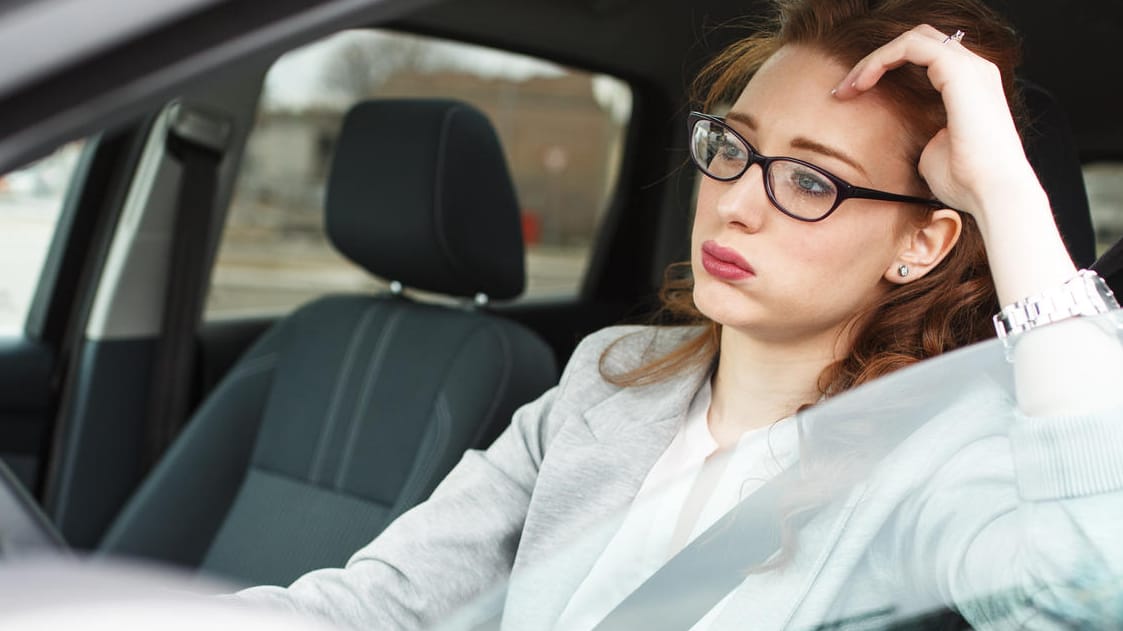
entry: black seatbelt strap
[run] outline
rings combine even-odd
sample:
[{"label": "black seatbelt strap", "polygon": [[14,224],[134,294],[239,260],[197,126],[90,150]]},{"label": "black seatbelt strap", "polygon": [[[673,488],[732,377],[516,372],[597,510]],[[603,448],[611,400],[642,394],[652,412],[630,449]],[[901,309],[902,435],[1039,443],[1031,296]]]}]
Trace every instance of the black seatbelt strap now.
[{"label": "black seatbelt strap", "polygon": [[1118,296],[1123,296],[1123,238],[1113,245],[1097,260],[1093,264],[1090,268],[1102,276],[1113,291]]},{"label": "black seatbelt strap", "polygon": [[204,261],[215,204],[219,166],[230,138],[231,124],[225,116],[180,103],[173,105],[170,113],[166,146],[168,152],[182,167],[176,206],[172,251],[169,257],[161,335],[155,352],[148,409],[145,451],[143,464],[146,470],[154,464],[178,432],[187,416],[194,365],[195,336],[203,297]]},{"label": "black seatbelt strap", "polygon": [[661,631],[686,631],[692,627],[726,596],[745,580],[750,569],[764,562],[781,548],[781,500],[799,479],[799,466],[795,465],[770,480],[742,501],[680,551],[627,597],[595,627],[593,631],[630,631],[636,629],[657,629]]}]

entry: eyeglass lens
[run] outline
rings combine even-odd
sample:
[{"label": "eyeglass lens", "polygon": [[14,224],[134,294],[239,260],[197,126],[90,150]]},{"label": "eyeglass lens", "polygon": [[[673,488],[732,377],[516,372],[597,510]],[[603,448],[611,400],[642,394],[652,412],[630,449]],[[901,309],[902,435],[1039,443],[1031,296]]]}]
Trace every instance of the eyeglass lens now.
[{"label": "eyeglass lens", "polygon": [[[838,195],[838,189],[834,182],[818,169],[787,159],[769,159],[766,177],[766,185],[775,203],[785,212],[806,219],[818,219],[831,211]],[[743,175],[757,154],[736,136],[719,123],[700,118],[695,123],[692,136],[691,151],[694,162],[708,175],[716,179],[728,181]]]}]

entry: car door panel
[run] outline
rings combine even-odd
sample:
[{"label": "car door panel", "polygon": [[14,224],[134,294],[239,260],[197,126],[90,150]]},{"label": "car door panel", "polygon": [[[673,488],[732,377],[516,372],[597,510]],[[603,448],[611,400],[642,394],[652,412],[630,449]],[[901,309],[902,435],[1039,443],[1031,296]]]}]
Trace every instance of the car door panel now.
[{"label": "car door panel", "polygon": [[86,340],[80,352],[69,405],[62,412],[59,422],[65,433],[45,503],[47,512],[70,545],[80,549],[91,548],[96,545],[105,529],[141,479],[145,413],[149,389],[148,377],[156,344],[154,337],[125,340]]},{"label": "car door panel", "polygon": [[0,456],[24,484],[31,490],[36,486],[42,446],[47,432],[50,403],[50,380],[55,361],[53,350],[44,345],[21,338],[0,338]]}]

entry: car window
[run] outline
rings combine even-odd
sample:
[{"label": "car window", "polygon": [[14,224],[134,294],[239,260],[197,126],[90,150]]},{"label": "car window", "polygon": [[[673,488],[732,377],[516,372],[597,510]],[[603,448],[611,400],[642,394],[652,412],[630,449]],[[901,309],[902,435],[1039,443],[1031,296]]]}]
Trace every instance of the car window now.
[{"label": "car window", "polygon": [[1097,256],[1101,255],[1112,245],[1123,237],[1123,163],[1115,162],[1097,162],[1083,166],[1083,172],[1096,238]]},{"label": "car window", "polygon": [[341,257],[329,244],[322,225],[322,198],[333,148],[344,113],[353,104],[366,98],[435,97],[465,100],[489,116],[503,145],[522,210],[528,280],[524,299],[576,295],[584,276],[596,230],[615,190],[625,129],[631,112],[631,91],[623,81],[520,55],[439,39],[372,30],[342,32],[284,56],[268,72],[257,119],[247,145],[215,266],[206,309],[206,318],[281,313],[325,292],[377,289],[381,283]]},{"label": "car window", "polygon": [[83,146],[83,142],[74,142],[61,147],[46,157],[0,176],[0,336],[16,335],[23,329],[60,214],[64,198],[75,171]]}]

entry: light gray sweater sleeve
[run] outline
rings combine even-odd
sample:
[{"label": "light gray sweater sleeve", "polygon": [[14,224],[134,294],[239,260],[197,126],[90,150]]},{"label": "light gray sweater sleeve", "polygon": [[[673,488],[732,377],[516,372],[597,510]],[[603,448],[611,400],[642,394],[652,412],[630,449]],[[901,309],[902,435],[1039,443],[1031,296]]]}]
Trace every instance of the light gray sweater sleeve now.
[{"label": "light gray sweater sleeve", "polygon": [[1014,410],[1009,436],[993,436],[970,445],[945,463],[933,480],[904,506],[906,517],[899,523],[912,525],[903,535],[913,570],[943,601],[957,608],[976,629],[1027,629],[1111,628],[1123,620],[1123,547],[1118,536],[1123,532],[1123,407],[1114,407],[1094,413],[1068,416],[1030,417]]}]

